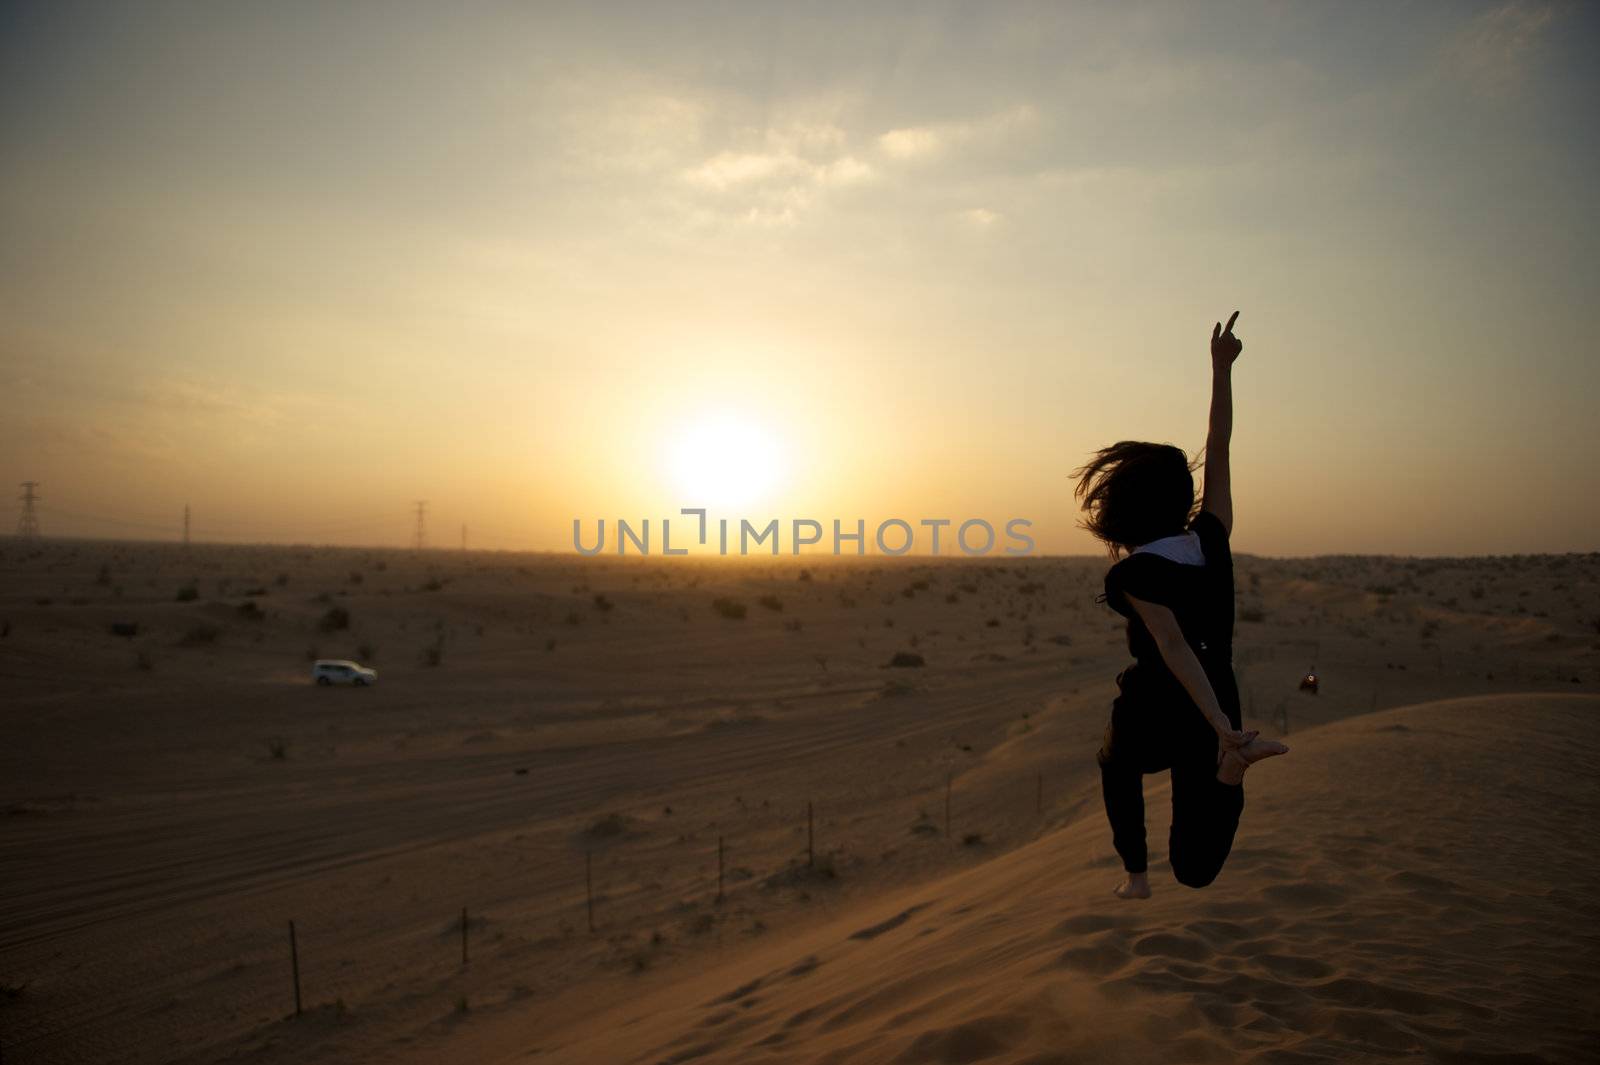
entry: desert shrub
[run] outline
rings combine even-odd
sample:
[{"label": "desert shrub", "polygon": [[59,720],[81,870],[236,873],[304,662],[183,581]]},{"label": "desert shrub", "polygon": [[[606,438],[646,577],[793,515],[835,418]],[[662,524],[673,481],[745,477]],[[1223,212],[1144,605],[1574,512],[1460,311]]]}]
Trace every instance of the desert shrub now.
[{"label": "desert shrub", "polygon": [[148,652],[142,649],[136,652],[135,659],[135,668],[142,671],[150,671],[153,667],[153,662]]},{"label": "desert shrub", "polygon": [[1248,607],[1240,610],[1239,615],[1240,622],[1259,623],[1264,622],[1265,616],[1264,610],[1258,607]]},{"label": "desert shrub", "polygon": [[376,651],[375,647],[367,643],[363,643],[357,646],[357,656],[364,662],[369,662],[375,660],[376,656]]},{"label": "desert shrub", "polygon": [[318,624],[319,630],[325,632],[345,630],[350,627],[350,613],[345,607],[332,607],[323,615]]},{"label": "desert shrub", "polygon": [[798,580],[802,582],[810,582],[812,579],[812,575],[809,569],[802,568],[799,572]]},{"label": "desert shrub", "polygon": [[221,634],[221,630],[218,626],[211,624],[202,624],[192,627],[182,638],[181,643],[186,646],[198,646],[214,644]]},{"label": "desert shrub", "polygon": [[198,588],[195,585],[191,584],[179,588],[175,597],[176,601],[181,602],[187,602],[196,600],[199,596]]},{"label": "desert shrub", "polygon": [[270,758],[274,760],[282,761],[287,760],[289,747],[287,739],[282,737],[273,737],[265,741]]},{"label": "desert shrub", "polygon": [[758,600],[759,605],[776,612],[782,612],[784,608],[783,604],[780,598],[775,595],[769,594],[761,597]]},{"label": "desert shrub", "polygon": [[236,614],[241,618],[248,621],[257,622],[265,619],[265,614],[254,600],[241,603],[236,609]]},{"label": "desert shrub", "polygon": [[741,619],[745,618],[747,611],[746,605],[738,600],[727,598],[716,598],[712,604],[713,610],[723,617],[729,619]]},{"label": "desert shrub", "polygon": [[442,664],[443,652],[442,643],[436,643],[423,649],[422,656],[422,662],[425,667],[438,667]]},{"label": "desert shrub", "polygon": [[97,585],[108,586],[111,582],[111,575],[109,566],[102,564],[99,569],[96,580]]},{"label": "desert shrub", "polygon": [[914,652],[901,651],[895,653],[887,665],[891,668],[921,668],[926,664],[922,655]]},{"label": "desert shrub", "polygon": [[603,594],[598,593],[593,596],[593,603],[595,608],[603,613],[608,612],[614,609],[615,604],[611,601]]},{"label": "desert shrub", "polygon": [[349,583],[355,585],[361,585],[364,581],[364,575],[358,571],[350,571],[348,579]]}]

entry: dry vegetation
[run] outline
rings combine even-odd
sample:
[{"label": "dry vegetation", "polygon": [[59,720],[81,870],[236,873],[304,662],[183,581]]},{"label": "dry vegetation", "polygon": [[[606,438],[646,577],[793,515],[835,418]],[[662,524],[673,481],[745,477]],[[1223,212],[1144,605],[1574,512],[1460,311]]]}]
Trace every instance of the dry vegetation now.
[{"label": "dry vegetation", "polygon": [[[1093,755],[1125,647],[1120,621],[1097,602],[1104,560],[592,559],[532,555],[10,541],[0,548],[0,665],[7,683],[0,762],[0,829],[6,889],[0,904],[0,1049],[18,1061],[207,1061],[245,1051],[258,1061],[338,1060],[352,1048],[376,1058],[451,1045],[491,1018],[532,1017],[562,995],[590,1011],[716,961],[729,961],[917,884],[990,861],[1098,813]],[[1240,559],[1236,662],[1249,722],[1293,734],[1374,710],[1469,694],[1600,689],[1600,557]],[[354,658],[381,670],[373,689],[316,689],[307,667],[316,658]],[[296,920],[308,1016],[290,1022],[286,928]],[[458,932],[439,934],[464,905],[471,907],[472,962],[460,965]],[[592,863],[596,931],[587,929],[585,853]],[[1321,694],[1301,695],[1297,682],[1314,665]],[[718,837],[724,840],[723,901],[716,901]],[[807,851],[806,802],[814,802],[814,846]]]}]

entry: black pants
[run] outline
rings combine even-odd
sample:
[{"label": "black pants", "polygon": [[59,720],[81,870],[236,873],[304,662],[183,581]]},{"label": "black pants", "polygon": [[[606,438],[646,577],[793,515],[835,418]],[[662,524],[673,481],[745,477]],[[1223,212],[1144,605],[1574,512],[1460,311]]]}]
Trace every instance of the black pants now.
[{"label": "black pants", "polygon": [[[1201,888],[1215,880],[1229,854],[1244,803],[1243,785],[1231,786],[1216,780],[1218,742],[1215,732],[1185,693],[1128,685],[1115,701],[1099,755],[1103,796],[1116,850],[1130,874],[1148,871],[1142,776],[1171,770],[1172,814],[1167,854],[1176,880],[1187,886]],[[1241,717],[1232,685],[1223,685],[1228,691],[1217,692],[1235,729],[1241,727]]]}]

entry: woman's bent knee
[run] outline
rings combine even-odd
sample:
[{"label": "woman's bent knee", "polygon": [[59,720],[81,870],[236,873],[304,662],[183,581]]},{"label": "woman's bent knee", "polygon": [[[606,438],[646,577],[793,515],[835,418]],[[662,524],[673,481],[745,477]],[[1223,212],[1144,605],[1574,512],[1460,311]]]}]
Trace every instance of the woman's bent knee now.
[{"label": "woman's bent knee", "polygon": [[1172,863],[1174,877],[1182,885],[1197,889],[1209,886],[1220,873],[1224,861],[1209,862],[1205,863],[1179,860]]}]

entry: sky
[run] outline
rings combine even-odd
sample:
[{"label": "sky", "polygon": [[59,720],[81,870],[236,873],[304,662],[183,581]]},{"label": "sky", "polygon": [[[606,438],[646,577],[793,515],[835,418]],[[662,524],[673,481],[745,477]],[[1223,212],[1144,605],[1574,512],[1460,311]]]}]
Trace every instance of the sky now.
[{"label": "sky", "polygon": [[489,548],[572,550],[572,521],[658,520],[699,505],[718,517],[878,524],[882,519],[1027,520],[1042,552],[1097,552],[1078,520],[1070,473],[1095,449],[1122,438],[1204,445],[1211,324],[1237,309],[1234,550],[1262,554],[1494,554],[1600,550],[1599,206],[1592,190],[1600,154],[1600,5],[1575,3],[855,4],[8,4],[0,11],[0,478],[38,481],[45,535],[175,537],[188,504],[197,539],[406,545],[424,499],[429,544]]}]

